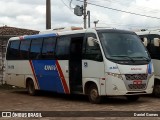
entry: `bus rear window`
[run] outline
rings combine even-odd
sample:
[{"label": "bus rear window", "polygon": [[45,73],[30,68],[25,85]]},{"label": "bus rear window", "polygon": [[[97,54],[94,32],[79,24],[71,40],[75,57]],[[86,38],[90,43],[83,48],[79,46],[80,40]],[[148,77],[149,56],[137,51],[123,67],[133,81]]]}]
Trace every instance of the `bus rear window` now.
[{"label": "bus rear window", "polygon": [[19,59],[19,47],[20,41],[10,41],[9,46],[7,52],[7,58],[5,59],[10,60],[14,60]]}]

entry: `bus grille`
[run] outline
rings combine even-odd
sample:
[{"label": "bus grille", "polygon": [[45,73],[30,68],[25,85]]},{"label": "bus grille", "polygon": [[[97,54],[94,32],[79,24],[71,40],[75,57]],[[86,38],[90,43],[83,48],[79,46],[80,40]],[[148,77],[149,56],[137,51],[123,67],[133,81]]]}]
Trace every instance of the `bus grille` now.
[{"label": "bus grille", "polygon": [[126,80],[147,80],[147,74],[125,74]]},{"label": "bus grille", "polygon": [[128,87],[133,90],[141,89],[145,89],[146,85],[147,84],[129,84]]}]

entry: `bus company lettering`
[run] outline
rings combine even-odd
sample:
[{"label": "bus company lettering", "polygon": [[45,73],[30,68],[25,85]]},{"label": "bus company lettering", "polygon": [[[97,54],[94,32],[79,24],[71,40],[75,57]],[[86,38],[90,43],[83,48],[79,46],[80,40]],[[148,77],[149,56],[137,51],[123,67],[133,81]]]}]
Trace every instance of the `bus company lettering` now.
[{"label": "bus company lettering", "polygon": [[131,68],[131,70],[142,70],[142,68]]},{"label": "bus company lettering", "polygon": [[14,69],[14,65],[8,65],[8,69]]},{"label": "bus company lettering", "polygon": [[116,66],[112,66],[114,67],[109,67],[109,69],[118,69],[118,67]]},{"label": "bus company lettering", "polygon": [[44,70],[49,71],[56,70],[56,66],[52,65],[45,65],[44,68]]}]

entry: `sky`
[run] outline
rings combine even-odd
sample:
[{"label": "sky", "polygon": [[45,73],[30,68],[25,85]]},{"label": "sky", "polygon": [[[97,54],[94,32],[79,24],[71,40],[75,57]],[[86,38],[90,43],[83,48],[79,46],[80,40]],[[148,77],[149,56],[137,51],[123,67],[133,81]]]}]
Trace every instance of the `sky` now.
[{"label": "sky", "polygon": [[[108,27],[120,29],[129,29],[133,30],[138,29],[149,29],[160,28],[160,0],[87,0],[88,4],[87,5],[87,10],[90,10],[91,14],[91,27],[94,27],[94,21],[100,20],[99,21],[96,27]],[[5,25],[13,27],[23,28],[43,31],[44,29],[45,31],[46,23],[45,25],[46,19],[46,0],[0,0],[0,26],[4,26]],[[65,27],[74,26],[83,27],[83,16],[78,16],[74,15],[74,10],[73,8],[77,5],[81,6],[82,4],[83,6],[83,0],[52,0],[51,1],[52,28]],[[125,13],[125,12],[129,12],[139,14],[144,16],[141,16]],[[120,11],[116,11],[112,9],[121,10]],[[111,9],[107,9],[107,7],[111,8]],[[71,4],[70,6],[70,1],[72,1]],[[149,18],[151,17],[156,17],[154,18]],[[123,12],[119,12],[121,11],[125,11]],[[100,7],[97,6],[102,6]]]}]

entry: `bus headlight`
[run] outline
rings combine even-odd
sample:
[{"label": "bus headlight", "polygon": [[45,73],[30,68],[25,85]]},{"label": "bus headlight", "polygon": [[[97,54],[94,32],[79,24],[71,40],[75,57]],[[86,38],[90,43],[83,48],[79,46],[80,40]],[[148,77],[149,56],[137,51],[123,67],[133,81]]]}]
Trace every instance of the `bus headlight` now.
[{"label": "bus headlight", "polygon": [[121,74],[113,73],[108,72],[107,74],[112,76],[115,77],[119,78],[119,79],[123,80],[123,78]]}]

